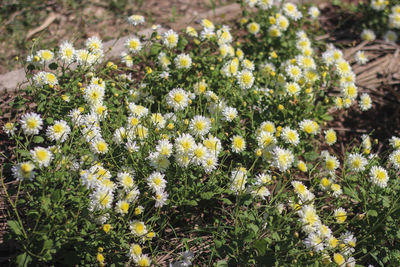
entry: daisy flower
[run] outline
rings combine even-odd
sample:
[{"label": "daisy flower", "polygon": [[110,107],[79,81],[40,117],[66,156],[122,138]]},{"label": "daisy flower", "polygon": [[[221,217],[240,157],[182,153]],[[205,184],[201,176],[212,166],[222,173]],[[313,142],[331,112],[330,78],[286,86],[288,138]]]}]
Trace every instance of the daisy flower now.
[{"label": "daisy flower", "polygon": [[281,172],[285,172],[286,170],[290,168],[294,161],[294,156],[290,150],[285,149],[278,147],[276,147],[273,151],[273,166],[274,166],[280,170]]},{"label": "daisy flower", "polygon": [[155,203],[155,207],[158,208],[163,207],[166,203],[168,199],[168,193],[165,191],[157,191],[153,197],[153,198],[156,202]]},{"label": "daisy flower", "polygon": [[32,112],[31,113],[27,113],[22,116],[20,122],[21,126],[23,130],[26,135],[35,135],[39,134],[39,130],[41,130],[42,129],[43,121],[40,116],[39,114]]},{"label": "daisy flower", "polygon": [[308,13],[310,17],[314,19],[318,18],[318,17],[320,14],[320,12],[318,8],[314,6],[313,6],[309,8]]},{"label": "daisy flower", "polygon": [[176,47],[177,43],[178,43],[178,39],[179,37],[177,33],[171,29],[170,30],[164,33],[163,40],[164,45],[168,47],[168,48],[172,48]]},{"label": "daisy flower", "polygon": [[201,164],[203,168],[206,173],[210,173],[217,168],[218,164],[218,159],[215,155],[214,153],[209,153],[204,159]]},{"label": "daisy flower", "polygon": [[261,131],[257,136],[257,142],[259,147],[263,149],[273,147],[276,143],[276,139],[274,135],[272,133],[264,131]]},{"label": "daisy flower", "polygon": [[52,159],[53,159],[53,155],[51,151],[49,149],[41,147],[35,147],[34,149],[30,151],[31,156],[34,162],[38,164],[39,167],[43,167],[41,166],[47,167],[49,166]]},{"label": "daisy flower", "polygon": [[202,136],[206,135],[209,131],[211,127],[211,120],[205,117],[198,115],[197,115],[191,120],[189,128],[194,135],[198,136]]},{"label": "daisy flower", "polygon": [[64,62],[68,64],[73,62],[74,60],[75,50],[72,44],[68,41],[64,41],[60,46],[58,54],[59,58]]},{"label": "daisy flower", "polygon": [[184,133],[184,134],[179,135],[175,140],[175,147],[177,151],[184,153],[188,153],[192,150],[196,143],[195,142],[194,138],[189,134]]},{"label": "daisy flower", "polygon": [[142,24],[144,24],[145,20],[144,16],[140,15],[132,15],[127,18],[129,24],[131,24],[135,26]]},{"label": "daisy flower", "polygon": [[[298,214],[301,220],[301,221],[305,227],[305,230],[310,230],[314,228],[319,222],[320,224],[320,219],[313,205],[304,205],[301,209]],[[305,232],[310,232],[308,231],[307,231]]]},{"label": "daisy flower", "polygon": [[284,16],[283,15],[279,16],[276,20],[276,24],[277,28],[281,31],[286,31],[289,25],[289,20]]},{"label": "daisy flower", "polygon": [[122,186],[124,190],[128,191],[134,187],[135,185],[133,177],[133,175],[128,172],[119,172],[117,175],[118,184]]},{"label": "daisy flower", "polygon": [[161,66],[164,69],[168,69],[168,68],[171,63],[171,62],[168,58],[164,52],[160,52],[160,54],[158,56],[158,62]]},{"label": "daisy flower", "polygon": [[307,119],[305,119],[299,123],[299,126],[301,130],[309,134],[313,134],[313,135],[317,134],[319,129],[318,124],[314,121]]},{"label": "daisy flower", "polygon": [[134,234],[136,236],[142,236],[146,235],[148,231],[146,226],[143,222],[136,220],[135,220],[130,223],[130,229],[133,235]]},{"label": "daisy flower", "polygon": [[211,21],[207,19],[202,19],[201,21],[201,25],[205,28],[206,28],[210,30],[214,30],[215,28],[214,24]]},{"label": "daisy flower", "polygon": [[123,200],[119,200],[116,204],[116,205],[115,209],[117,213],[123,214],[127,214],[129,210],[129,203],[127,201]]},{"label": "daisy flower", "polygon": [[15,126],[15,123],[9,122],[8,122],[3,126],[3,130],[8,136],[12,136],[15,132],[16,128]]},{"label": "daisy flower", "polygon": [[398,137],[392,136],[389,140],[390,145],[395,149],[399,149],[400,147],[400,138]]},{"label": "daisy flower", "polygon": [[164,191],[165,188],[167,183],[165,179],[164,178],[164,174],[162,174],[159,172],[154,172],[146,179],[149,187],[154,191],[152,192],[159,192]]},{"label": "daisy flower", "polygon": [[237,108],[230,107],[228,106],[224,108],[222,112],[223,115],[225,120],[229,122],[230,122],[235,119],[238,115],[238,113],[236,109]]},{"label": "daisy flower", "polygon": [[188,106],[189,102],[189,98],[187,92],[180,88],[175,88],[169,92],[166,98],[167,104],[172,107],[175,111],[183,110],[184,109]]},{"label": "daisy flower", "polygon": [[49,62],[50,61],[54,59],[54,53],[49,50],[40,50],[37,52],[37,56],[41,59],[41,63]]},{"label": "daisy flower", "polygon": [[55,121],[54,125],[48,127],[46,133],[47,137],[52,141],[58,141],[62,143],[67,139],[70,132],[71,131],[70,128],[66,122],[62,120],[58,120],[56,121]]},{"label": "daisy flower", "polygon": [[192,60],[189,55],[185,54],[180,54],[174,59],[175,65],[176,65],[178,69],[188,69],[190,68],[192,64]]},{"label": "daisy flower", "polygon": [[171,156],[173,149],[172,151],[173,146],[168,140],[164,139],[160,140],[159,140],[156,146],[156,151],[161,155],[167,157]]},{"label": "daisy flower", "polygon": [[324,168],[328,171],[332,173],[338,168],[340,164],[336,157],[328,154],[328,155],[325,156],[324,163]]},{"label": "daisy flower", "polygon": [[359,106],[362,111],[366,111],[370,109],[372,106],[372,101],[369,95],[370,94],[365,93],[360,96]]},{"label": "daisy flower", "polygon": [[395,43],[396,42],[398,37],[397,38],[397,34],[393,31],[390,30],[386,32],[384,36],[384,40],[387,42],[391,43]]},{"label": "daisy flower", "polygon": [[151,265],[151,261],[150,257],[145,254],[141,254],[143,255],[138,256],[136,260],[135,261],[138,266],[142,267],[146,267]]},{"label": "daisy flower", "polygon": [[204,145],[199,143],[194,146],[191,154],[194,164],[201,165],[204,160],[206,159],[210,152],[208,150]]},{"label": "daisy flower", "polygon": [[247,29],[249,32],[250,33],[254,35],[255,35],[259,32],[260,28],[260,25],[258,23],[254,22],[251,22],[253,23],[249,23],[247,26]]},{"label": "daisy flower", "polygon": [[285,85],[285,89],[286,91],[290,96],[297,95],[299,94],[301,89],[299,85],[295,82],[287,82]]},{"label": "daisy flower", "polygon": [[400,170],[400,150],[398,149],[396,150],[390,154],[389,159],[390,161],[397,170]]},{"label": "daisy flower", "polygon": [[108,145],[105,140],[100,137],[94,138],[90,143],[92,151],[99,154],[106,154],[108,151]]},{"label": "daisy flower", "polygon": [[367,63],[368,61],[368,60],[367,56],[366,56],[364,51],[361,50],[359,51],[355,54],[355,59],[357,63],[363,65]]},{"label": "daisy flower", "polygon": [[96,36],[88,38],[85,44],[87,49],[90,51],[95,51],[102,50],[103,46],[102,41],[97,37]]},{"label": "daisy flower", "polygon": [[140,39],[136,37],[132,37],[128,39],[127,39],[125,43],[126,48],[130,51],[128,52],[137,53],[142,49],[142,45]]},{"label": "daisy flower", "polygon": [[382,0],[372,0],[371,2],[371,6],[374,10],[379,11],[380,11],[384,10],[387,4],[385,3],[388,1]]},{"label": "daisy flower", "polygon": [[370,42],[375,40],[376,39],[376,35],[375,34],[372,30],[368,29],[364,29],[361,34],[361,39],[365,41],[369,41]]},{"label": "daisy flower", "polygon": [[353,153],[355,154],[350,154],[347,159],[347,163],[350,169],[350,170],[358,172],[363,171],[368,162],[366,158],[364,158],[361,154],[357,153]]},{"label": "daisy flower", "polygon": [[286,71],[288,73],[289,77],[295,81],[298,81],[302,76],[302,70],[297,66],[291,64],[287,66]]},{"label": "daisy flower", "polygon": [[186,32],[189,36],[194,37],[198,37],[198,33],[197,33],[196,29],[190,26],[187,26],[186,28]]},{"label": "daisy flower", "polygon": [[286,143],[290,144],[295,145],[299,144],[300,139],[297,131],[292,129],[289,127],[284,127],[282,130],[281,136]]},{"label": "daisy flower", "polygon": [[251,71],[247,70],[243,70],[237,74],[237,81],[239,85],[242,89],[248,89],[252,87],[254,82],[254,77]]},{"label": "daisy flower", "polygon": [[377,185],[382,188],[386,187],[389,179],[389,177],[386,170],[383,168],[379,166],[373,166],[370,171],[370,179],[372,182],[372,183]]},{"label": "daisy flower", "polygon": [[35,175],[34,168],[36,167],[30,162],[22,162],[18,164],[13,166],[11,170],[14,177],[19,181],[26,179],[33,179]]},{"label": "daisy flower", "polygon": [[271,8],[273,6],[274,2],[274,0],[257,0],[257,4],[259,8],[263,10],[267,10]]},{"label": "daisy flower", "polygon": [[283,6],[283,10],[286,15],[290,18],[296,21],[300,19],[302,17],[302,13],[298,11],[298,10],[295,4],[291,3],[285,3]]},{"label": "daisy flower", "polygon": [[347,213],[344,208],[339,208],[334,210],[334,215],[332,215],[336,218],[336,222],[339,223],[344,223],[347,218]]},{"label": "daisy flower", "polygon": [[246,143],[245,139],[242,136],[236,135],[231,138],[232,144],[232,146],[231,147],[233,152],[239,153],[244,151],[246,147]]},{"label": "daisy flower", "polygon": [[209,134],[207,138],[203,139],[203,145],[214,155],[218,155],[222,149],[221,142],[219,139],[210,134]]},{"label": "daisy flower", "polygon": [[266,121],[261,124],[260,129],[262,131],[268,132],[272,134],[274,134],[276,130],[275,125],[273,122],[269,121]]}]

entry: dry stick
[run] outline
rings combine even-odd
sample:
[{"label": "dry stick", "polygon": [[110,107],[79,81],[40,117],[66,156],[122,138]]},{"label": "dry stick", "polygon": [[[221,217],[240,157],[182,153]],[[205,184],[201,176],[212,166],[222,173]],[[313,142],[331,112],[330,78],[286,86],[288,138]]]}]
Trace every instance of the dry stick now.
[{"label": "dry stick", "polygon": [[368,41],[364,41],[357,46],[353,48],[349,49],[345,52],[344,58],[347,60],[354,54],[362,48],[368,43]]},{"label": "dry stick", "polygon": [[366,76],[370,75],[371,73],[375,73],[378,71],[372,71],[378,66],[382,66],[382,64],[386,64],[389,59],[388,57],[384,57],[384,58],[379,59],[372,63],[364,67],[359,68],[355,74],[357,75],[357,79],[359,80]]},{"label": "dry stick", "polygon": [[56,19],[61,15],[51,12],[49,15],[43,23],[43,24],[36,28],[31,30],[27,33],[26,39],[28,40],[29,39],[34,35],[39,32],[43,30],[53,23],[55,19]]}]

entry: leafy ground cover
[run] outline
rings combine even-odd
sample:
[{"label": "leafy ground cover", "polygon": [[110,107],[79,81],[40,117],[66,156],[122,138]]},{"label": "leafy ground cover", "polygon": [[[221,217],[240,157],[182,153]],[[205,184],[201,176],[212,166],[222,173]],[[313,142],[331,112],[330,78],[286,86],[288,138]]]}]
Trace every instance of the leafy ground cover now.
[{"label": "leafy ground cover", "polygon": [[[2,184],[13,179],[19,181],[5,189],[9,210],[7,242],[15,245],[12,262],[22,266],[33,265],[132,265],[147,266],[151,265],[280,266],[330,265],[335,266],[395,266],[400,264],[399,235],[399,200],[400,138],[383,133],[387,130],[383,125],[378,133],[352,127],[344,136],[338,132],[360,118],[367,122],[381,108],[374,91],[356,83],[368,76],[362,67],[380,60],[378,56],[371,58],[368,48],[373,46],[375,32],[392,42],[385,33],[398,34],[397,18],[400,14],[395,2],[374,1],[351,9],[335,10],[336,14],[360,13],[360,19],[368,17],[363,27],[347,27],[357,36],[355,53],[340,49],[350,45],[332,33],[322,38],[326,26],[335,18],[319,23],[320,10],[311,5],[296,5],[289,2],[257,1],[242,2],[242,16],[228,25],[218,25],[204,18],[199,31],[189,26],[178,33],[172,30],[159,34],[156,28],[149,38],[133,37],[126,42],[126,50],[116,62],[104,61],[101,39],[93,36],[80,45],[68,40],[53,50],[34,49],[27,59],[26,69],[30,84],[24,91],[25,96],[12,103],[15,114],[3,129],[16,148],[14,153],[4,152],[7,162],[2,169]],[[132,15],[129,19],[131,33],[135,33],[146,18]],[[382,91],[392,102],[396,99]],[[344,30],[340,26],[334,33]]]}]

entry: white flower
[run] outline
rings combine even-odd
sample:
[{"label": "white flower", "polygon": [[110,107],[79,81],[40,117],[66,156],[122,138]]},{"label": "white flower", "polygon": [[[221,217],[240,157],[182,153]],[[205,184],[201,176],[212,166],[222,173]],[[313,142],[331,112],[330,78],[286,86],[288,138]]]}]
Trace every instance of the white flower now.
[{"label": "white flower", "polygon": [[67,139],[70,132],[70,128],[66,122],[62,120],[58,120],[54,122],[54,125],[48,127],[46,133],[46,134],[51,141],[59,141],[62,143]]},{"label": "white flower", "polygon": [[295,130],[293,130],[289,127],[285,127],[282,129],[282,133],[281,136],[286,143],[294,145],[300,144],[299,143],[300,140],[298,132]]},{"label": "white flower", "polygon": [[237,79],[239,86],[243,89],[250,89],[253,85],[254,81],[254,77],[251,71],[247,70],[243,70],[237,74]]},{"label": "white flower", "polygon": [[389,160],[390,158],[390,161],[397,170],[400,170],[400,150],[398,149],[394,151],[390,154]]},{"label": "white flower", "polygon": [[202,136],[206,135],[209,131],[211,127],[211,120],[205,117],[198,115],[196,115],[191,121],[189,127],[192,133],[197,136]]},{"label": "white flower", "polygon": [[41,147],[35,147],[34,149],[30,151],[30,153],[34,162],[38,164],[39,167],[43,167],[41,166],[47,167],[49,166],[52,159],[53,159],[53,155],[51,151],[49,149]]},{"label": "white flower", "polygon": [[232,151],[238,153],[239,153],[245,150],[246,146],[246,142],[244,138],[242,136],[236,135],[231,138],[232,144]]},{"label": "white flower", "polygon": [[180,54],[174,59],[175,65],[176,65],[178,69],[189,69],[191,67],[192,61],[192,60],[189,55],[185,54]]},{"label": "white flower", "polygon": [[357,171],[357,172],[365,170],[364,169],[368,162],[366,158],[364,158],[361,154],[357,153],[353,153],[355,154],[351,154],[348,156],[347,163],[352,171]]},{"label": "white flower", "polygon": [[42,128],[43,121],[40,116],[39,114],[32,112],[31,113],[27,113],[22,116],[20,121],[22,129],[26,135],[37,135]]},{"label": "white flower", "polygon": [[103,46],[102,42],[98,37],[94,36],[95,37],[91,37],[88,39],[87,40],[85,44],[87,49],[90,51],[97,51],[102,50]]},{"label": "white flower", "polygon": [[128,22],[129,23],[135,26],[137,25],[144,24],[145,20],[144,16],[140,15],[132,15],[127,18]]},{"label": "white flower", "polygon": [[168,105],[172,107],[175,111],[183,110],[184,109],[188,106],[189,102],[189,98],[187,92],[180,88],[175,88],[168,93],[166,100]]},{"label": "white flower", "polygon": [[73,62],[75,53],[75,50],[72,44],[68,41],[64,41],[60,46],[59,53],[59,58],[63,61],[68,64]]},{"label": "white flower", "polygon": [[238,114],[237,110],[235,109],[237,108],[230,107],[228,106],[224,108],[222,112],[223,115],[225,120],[229,122],[230,122],[236,118]]},{"label": "white flower", "polygon": [[133,53],[137,53],[142,49],[142,45],[140,39],[136,37],[132,37],[128,39],[127,39],[125,43],[126,48],[131,52]]},{"label": "white flower", "polygon": [[18,164],[13,166],[11,170],[12,170],[13,175],[16,179],[20,181],[26,179],[33,179],[35,175],[34,168],[36,167],[30,162],[22,162]]},{"label": "white flower", "polygon": [[159,172],[154,172],[146,179],[149,187],[154,191],[152,192],[159,192],[164,191],[167,182],[166,181],[164,178],[164,174],[162,174]]},{"label": "white flower", "polygon": [[314,6],[313,6],[309,8],[308,13],[309,14],[311,18],[316,19],[320,14],[320,12],[318,8]]},{"label": "white flower", "polygon": [[387,183],[389,179],[389,177],[386,170],[383,168],[379,166],[373,166],[370,171],[370,178],[372,182],[373,183],[383,188],[387,186]]},{"label": "white flower", "polygon": [[178,43],[178,39],[179,37],[177,33],[171,29],[170,30],[164,33],[163,40],[164,46],[165,44],[168,48],[172,48],[176,47],[177,43]]},{"label": "white flower", "polygon": [[370,94],[365,93],[363,94],[362,94],[360,98],[359,105],[360,109],[363,111],[369,110],[372,106],[372,101],[369,95]]},{"label": "white flower", "polygon": [[357,63],[363,65],[367,63],[368,61],[368,60],[367,56],[366,56],[364,51],[360,50],[355,54],[355,59]]},{"label": "white flower", "polygon": [[361,39],[365,41],[374,41],[376,39],[376,35],[375,34],[372,30],[368,29],[364,29],[361,34]]},{"label": "white flower", "polygon": [[294,161],[294,156],[290,150],[285,149],[278,147],[276,147],[273,151],[273,166],[274,166],[280,170],[282,172],[284,172],[291,167]]}]

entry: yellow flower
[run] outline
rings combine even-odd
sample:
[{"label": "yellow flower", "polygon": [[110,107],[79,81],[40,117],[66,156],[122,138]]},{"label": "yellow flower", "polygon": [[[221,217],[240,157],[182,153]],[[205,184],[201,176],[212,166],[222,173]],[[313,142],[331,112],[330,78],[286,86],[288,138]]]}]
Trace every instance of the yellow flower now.
[{"label": "yellow flower", "polygon": [[111,225],[110,224],[106,224],[104,225],[103,226],[103,230],[106,234],[107,233],[110,231],[111,227]]}]

